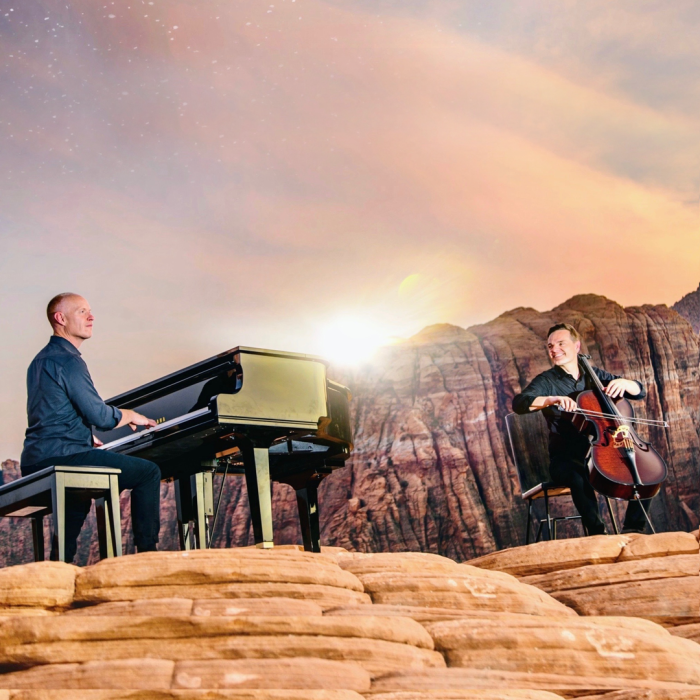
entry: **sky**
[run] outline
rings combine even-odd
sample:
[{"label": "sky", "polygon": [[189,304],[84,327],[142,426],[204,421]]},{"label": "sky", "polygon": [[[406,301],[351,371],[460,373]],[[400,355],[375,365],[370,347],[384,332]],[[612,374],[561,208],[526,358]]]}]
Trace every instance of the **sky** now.
[{"label": "sky", "polygon": [[623,304],[673,303],[700,283],[700,5],[692,0],[488,0],[102,0],[0,0],[0,326],[5,330],[0,347],[0,458],[19,458],[26,423],[25,369],[51,333],[43,311],[53,294],[74,290],[89,299],[96,317],[94,337],[81,348],[100,394],[109,397],[239,344],[328,355],[334,361],[365,357],[377,344],[411,336],[429,324],[446,322],[466,327],[522,305],[546,310],[579,293],[601,293]]}]

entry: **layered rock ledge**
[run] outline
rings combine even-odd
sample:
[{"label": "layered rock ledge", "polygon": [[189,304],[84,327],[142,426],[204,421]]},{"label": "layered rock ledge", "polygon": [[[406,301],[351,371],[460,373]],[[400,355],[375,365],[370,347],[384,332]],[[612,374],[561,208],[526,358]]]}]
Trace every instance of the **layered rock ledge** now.
[{"label": "layered rock ledge", "polygon": [[[119,698],[142,700],[239,698],[249,700],[308,698],[312,700],[461,700],[466,698],[539,700],[605,696],[613,700],[700,700],[700,644],[694,641],[698,624],[698,541],[695,534],[673,533],[646,537],[603,537],[542,543],[504,551],[466,563],[422,553],[362,554],[331,547],[318,556],[289,548],[258,550],[253,548],[140,554],[105,561],[83,569],[62,563],[44,562],[0,569],[0,689],[0,700],[115,700]],[[649,613],[638,615],[643,600]]]}]

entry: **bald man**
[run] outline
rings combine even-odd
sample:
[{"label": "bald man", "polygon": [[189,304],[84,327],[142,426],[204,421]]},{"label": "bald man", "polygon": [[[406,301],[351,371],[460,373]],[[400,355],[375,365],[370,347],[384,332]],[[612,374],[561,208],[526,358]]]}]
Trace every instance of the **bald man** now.
[{"label": "bald man", "polygon": [[[47,315],[54,332],[48,343],[33,360],[28,370],[27,379],[28,400],[27,404],[28,424],[21,460],[22,475],[27,475],[50,466],[99,466],[120,468],[119,490],[130,489],[132,502],[132,526],[137,551],[155,551],[160,525],[160,469],[154,462],[95,449],[101,444],[92,434],[93,428],[108,430],[127,425],[134,430],[139,426],[155,426],[154,421],[132,410],[116,408],[105,404],[97,392],[78,347],[92,336],[94,318],[88,302],[79,294],[66,293],[55,296],[48,304]],[[79,498],[79,492],[68,491],[66,505],[66,562],[72,562],[76,552],[78,536],[92,501]]]}]

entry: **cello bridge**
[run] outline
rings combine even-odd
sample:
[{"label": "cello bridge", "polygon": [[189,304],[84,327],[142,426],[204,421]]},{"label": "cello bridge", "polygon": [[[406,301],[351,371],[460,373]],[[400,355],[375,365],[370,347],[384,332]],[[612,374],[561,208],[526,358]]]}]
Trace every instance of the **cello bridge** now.
[{"label": "cello bridge", "polygon": [[629,426],[625,425],[621,425],[612,432],[612,439],[615,447],[627,449],[634,449],[634,445]]}]

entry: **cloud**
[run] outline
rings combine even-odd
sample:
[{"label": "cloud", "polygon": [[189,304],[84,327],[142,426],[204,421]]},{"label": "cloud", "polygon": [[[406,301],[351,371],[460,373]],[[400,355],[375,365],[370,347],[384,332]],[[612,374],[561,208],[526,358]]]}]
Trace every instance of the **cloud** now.
[{"label": "cloud", "polygon": [[[176,0],[107,10],[86,0],[72,1],[46,23],[27,13],[21,30],[3,27],[1,39],[20,58],[7,64],[0,89],[5,109],[0,131],[4,157],[0,166],[4,292],[15,300],[11,318],[33,319],[5,364],[19,379],[44,334],[41,306],[59,289],[72,288],[86,295],[98,310],[99,332],[90,347],[91,366],[103,394],[115,393],[239,343],[315,352],[316,329],[340,315],[364,316],[391,335],[410,335],[431,322],[481,322],[513,306],[552,307],[574,293],[595,291],[624,303],[671,302],[698,284],[698,208],[682,203],[692,199],[700,147],[697,118],[681,110],[663,110],[619,87],[621,64],[596,81],[583,77],[586,60],[601,71],[595,51],[579,45],[560,71],[547,44],[555,36],[556,18],[571,19],[543,2],[532,13],[553,12],[549,25],[493,26],[480,37],[448,22],[455,5],[430,3],[445,13],[439,21],[418,12],[364,10],[360,4],[332,5],[315,0],[264,5],[253,1],[192,3]],[[611,42],[614,26],[596,30],[594,11],[585,24],[588,43],[598,30]],[[8,389],[6,405],[22,405],[20,379]],[[399,290],[403,280],[414,275],[422,282],[410,294]],[[529,39],[546,47],[525,51]]]}]

